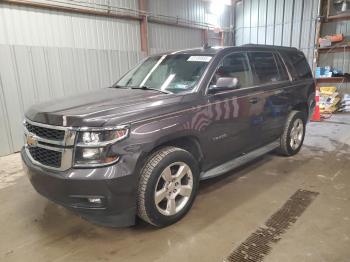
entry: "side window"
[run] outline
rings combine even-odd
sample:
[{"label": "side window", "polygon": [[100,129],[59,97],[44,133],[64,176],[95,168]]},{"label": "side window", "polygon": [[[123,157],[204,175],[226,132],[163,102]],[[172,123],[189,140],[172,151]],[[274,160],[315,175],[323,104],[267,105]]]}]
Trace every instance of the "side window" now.
[{"label": "side window", "polygon": [[260,85],[262,84],[274,82],[281,81],[281,78],[273,53],[269,52],[249,52],[249,57],[251,65],[255,73],[255,84]]},{"label": "side window", "polygon": [[223,77],[233,77],[238,79],[238,84],[239,88],[252,86],[252,75],[250,70],[246,53],[233,53],[233,54],[226,56],[220,63],[211,81],[210,85],[215,85],[218,78]]},{"label": "side window", "polygon": [[290,59],[293,67],[295,71],[298,78],[301,79],[305,79],[312,78],[312,74],[310,68],[306,59],[304,55],[300,53],[294,53],[290,55]]},{"label": "side window", "polygon": [[277,54],[275,54],[275,58],[277,62],[279,74],[280,76],[280,81],[290,80],[285,66],[283,62],[281,57]]}]

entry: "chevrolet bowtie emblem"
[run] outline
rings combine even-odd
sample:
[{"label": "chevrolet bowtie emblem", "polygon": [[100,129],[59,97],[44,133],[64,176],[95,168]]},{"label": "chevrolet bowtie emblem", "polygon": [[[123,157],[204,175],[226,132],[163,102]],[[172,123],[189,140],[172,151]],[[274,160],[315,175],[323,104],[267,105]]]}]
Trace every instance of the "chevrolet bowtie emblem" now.
[{"label": "chevrolet bowtie emblem", "polygon": [[27,145],[31,147],[33,147],[37,146],[37,141],[34,135],[32,134],[28,134],[27,137]]}]

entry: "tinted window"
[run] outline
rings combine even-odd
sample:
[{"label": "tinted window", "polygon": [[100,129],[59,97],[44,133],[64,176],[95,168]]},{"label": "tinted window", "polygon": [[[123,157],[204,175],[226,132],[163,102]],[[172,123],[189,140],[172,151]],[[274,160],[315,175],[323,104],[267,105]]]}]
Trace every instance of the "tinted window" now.
[{"label": "tinted window", "polygon": [[251,64],[252,68],[254,69],[255,75],[255,84],[262,84],[274,82],[282,80],[280,76],[276,62],[273,53],[265,52],[251,52],[249,53],[249,57]]},{"label": "tinted window", "polygon": [[292,64],[297,77],[297,78],[302,79],[312,78],[312,74],[309,66],[304,55],[300,53],[293,53],[289,55],[290,60]]},{"label": "tinted window", "polygon": [[290,80],[285,66],[280,56],[276,54],[275,53],[275,58],[277,62],[279,74],[279,79],[282,81],[286,80]]},{"label": "tinted window", "polygon": [[229,55],[224,58],[219,65],[217,70],[211,82],[212,85],[215,85],[217,79],[221,77],[234,77],[238,79],[239,87],[247,87],[252,85],[252,76],[248,63],[247,55],[244,53],[235,53],[230,55]]}]

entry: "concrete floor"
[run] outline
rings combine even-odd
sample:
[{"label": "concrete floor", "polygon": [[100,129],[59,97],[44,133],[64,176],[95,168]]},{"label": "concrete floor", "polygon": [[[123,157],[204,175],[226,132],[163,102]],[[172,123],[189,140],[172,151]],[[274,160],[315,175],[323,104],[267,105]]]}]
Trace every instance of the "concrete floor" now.
[{"label": "concrete floor", "polygon": [[300,217],[273,247],[271,252],[263,261],[299,261],[350,261],[350,115],[336,115],[326,122],[309,124],[304,147],[296,157],[287,158],[273,155],[267,155],[242,168],[222,177],[201,182],[199,195],[191,211],[180,223],[164,229],[155,229],[143,223],[131,228],[113,229],[95,226],[81,219],[74,214],[48,201],[36,193],[22,172],[19,155],[16,154],[0,158],[0,261],[178,261],[221,261],[284,204],[289,197],[299,188],[319,192],[318,196]]}]

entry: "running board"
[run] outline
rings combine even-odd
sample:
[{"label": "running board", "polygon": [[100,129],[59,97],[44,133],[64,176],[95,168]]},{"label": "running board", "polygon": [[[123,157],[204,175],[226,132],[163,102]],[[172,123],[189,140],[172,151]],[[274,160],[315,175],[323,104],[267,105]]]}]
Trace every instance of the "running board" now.
[{"label": "running board", "polygon": [[201,173],[200,178],[202,180],[215,177],[223,174],[231,170],[249,162],[279,147],[279,142],[277,139],[276,141],[243,155],[211,169],[207,171]]}]

